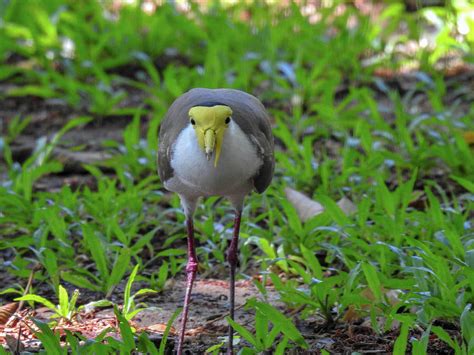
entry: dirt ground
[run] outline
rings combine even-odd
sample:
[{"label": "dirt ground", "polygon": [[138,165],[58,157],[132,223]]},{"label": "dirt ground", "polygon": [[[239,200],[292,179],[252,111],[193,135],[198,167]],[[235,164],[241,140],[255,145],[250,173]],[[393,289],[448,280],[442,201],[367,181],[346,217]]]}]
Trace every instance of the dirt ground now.
[{"label": "dirt ground", "polygon": [[[292,318],[311,347],[307,350],[289,350],[287,354],[319,354],[322,348],[334,354],[349,354],[356,352],[363,354],[390,354],[398,334],[398,329],[381,334],[377,334],[372,331],[369,319],[361,319],[350,323],[344,322],[328,325],[320,317],[311,317],[303,321],[295,318],[299,309],[286,309],[278,300],[278,294],[269,287],[266,301],[271,303]],[[223,343],[222,351],[226,349],[227,324],[225,320],[228,310],[228,284],[225,280],[207,279],[198,279],[193,290],[190,312],[186,334],[185,354],[204,354],[208,348],[216,344]],[[185,281],[179,281],[169,285],[165,291],[142,299],[148,307],[133,319],[132,324],[139,332],[147,332],[156,345],[160,343],[166,324],[176,309],[183,305]],[[88,338],[94,338],[107,327],[117,328],[116,320],[111,308],[81,312],[72,323],[56,326],[57,331],[69,330],[78,332]],[[23,345],[22,351],[39,352],[40,344],[28,329],[28,325],[34,327],[29,319],[33,318],[46,321],[53,315],[47,308],[41,307],[35,310],[27,309],[21,312],[21,317],[26,320],[10,327],[0,326],[0,344],[5,345],[6,336],[20,337]],[[255,286],[250,281],[239,281],[236,286],[236,320],[242,325],[248,328],[252,328],[254,313],[242,307],[249,297],[262,298]],[[450,348],[437,338],[433,337],[429,343],[428,354],[455,354]],[[179,318],[173,324],[167,344],[166,353],[172,354],[176,344],[179,325]],[[241,338],[236,345],[236,349],[249,345]],[[459,329],[447,329],[451,336],[459,335]],[[116,333],[110,332],[110,336],[119,337]],[[412,336],[420,336],[413,331]]]}]

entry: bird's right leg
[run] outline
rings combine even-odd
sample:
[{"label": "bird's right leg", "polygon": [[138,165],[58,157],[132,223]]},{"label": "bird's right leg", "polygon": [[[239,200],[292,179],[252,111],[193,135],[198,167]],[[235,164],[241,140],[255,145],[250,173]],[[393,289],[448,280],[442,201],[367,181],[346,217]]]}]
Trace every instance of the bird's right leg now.
[{"label": "bird's right leg", "polygon": [[187,248],[188,260],[186,268],[187,279],[186,284],[186,289],[183,309],[182,313],[180,335],[179,337],[177,354],[182,355],[185,331],[192,288],[195,278],[198,266],[198,262],[196,254],[195,245],[194,232],[193,215],[195,204],[190,201],[185,201],[182,196],[182,201],[186,216],[187,234]]}]

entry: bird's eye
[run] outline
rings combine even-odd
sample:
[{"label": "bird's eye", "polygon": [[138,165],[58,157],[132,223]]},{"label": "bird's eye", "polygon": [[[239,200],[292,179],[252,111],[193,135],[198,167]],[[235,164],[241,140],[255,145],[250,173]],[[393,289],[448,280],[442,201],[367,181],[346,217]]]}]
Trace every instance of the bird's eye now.
[{"label": "bird's eye", "polygon": [[195,125],[196,123],[194,119],[191,119],[190,121],[192,125]]},{"label": "bird's eye", "polygon": [[227,117],[225,121],[226,124],[229,124],[230,122],[230,117]]}]

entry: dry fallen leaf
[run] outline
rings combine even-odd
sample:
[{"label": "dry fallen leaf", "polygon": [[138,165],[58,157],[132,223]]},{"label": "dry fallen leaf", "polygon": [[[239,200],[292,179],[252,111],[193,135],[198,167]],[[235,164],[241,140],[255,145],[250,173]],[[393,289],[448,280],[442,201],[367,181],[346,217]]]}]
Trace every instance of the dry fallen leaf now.
[{"label": "dry fallen leaf", "polygon": [[[399,296],[403,291],[396,289],[387,289],[381,286],[381,291],[385,298],[391,306],[394,306],[400,302]],[[362,316],[361,312],[357,311],[353,305],[350,305],[347,309],[345,315],[344,313],[343,320],[346,322],[351,322],[360,319]],[[361,310],[366,311],[370,310],[371,306],[369,302],[375,302],[376,298],[371,289],[368,287],[361,291],[360,295],[367,299],[368,303],[361,306]]]},{"label": "dry fallen leaf", "polygon": [[347,215],[350,215],[356,212],[357,210],[357,208],[355,204],[349,199],[345,197],[342,197],[337,203],[337,204],[342,211]]},{"label": "dry fallen leaf", "polygon": [[198,326],[198,327],[190,329],[185,331],[186,336],[194,337],[203,334],[207,334],[209,333],[207,329],[206,328],[202,326]]},{"label": "dry fallen leaf", "polygon": [[[313,217],[323,212],[324,208],[321,204],[313,200],[302,193],[291,188],[286,187],[285,190],[285,194],[289,202],[295,207],[296,211],[302,222],[304,222]],[[357,209],[356,205],[349,199],[343,196],[337,203],[340,209],[347,215],[355,213]]]},{"label": "dry fallen leaf", "polygon": [[[164,333],[167,326],[166,324],[158,323],[146,327],[145,329],[149,331],[161,333]],[[176,329],[173,327],[171,327],[170,330],[170,334],[177,334]]]},{"label": "dry fallen leaf", "polygon": [[16,302],[12,302],[14,303],[9,303],[0,307],[0,324],[6,324],[6,323],[10,317],[14,314],[18,307],[18,303]]},{"label": "dry fallen leaf", "polygon": [[360,314],[355,308],[353,305],[350,305],[347,309],[343,317],[343,321],[349,323],[357,320],[360,319],[361,315]]},{"label": "dry fallen leaf", "polygon": [[[376,319],[378,326],[379,329],[384,329],[386,325],[387,319],[386,317],[377,316]],[[391,321],[391,325],[389,329],[390,330],[395,331],[400,329],[400,321],[395,319]],[[372,322],[372,318],[371,320],[369,316],[368,318],[364,320],[361,324],[361,326],[368,328],[372,328],[373,327]]]},{"label": "dry fallen leaf", "polygon": [[469,145],[474,145],[474,131],[467,131],[463,133],[463,135],[465,142]]},{"label": "dry fallen leaf", "polygon": [[[383,287],[381,287],[381,291],[390,305],[394,306],[400,302],[400,300],[399,296],[402,292],[401,290],[395,289],[387,289]],[[375,301],[376,299],[375,295],[374,295],[372,290],[369,288],[365,288],[361,293],[361,295],[371,301]]]},{"label": "dry fallen leaf", "polygon": [[8,334],[5,335],[5,340],[8,347],[12,354],[19,354],[24,351],[25,347],[21,341],[20,339],[15,336]]},{"label": "dry fallen leaf", "polygon": [[323,212],[324,208],[322,205],[303,194],[291,188],[285,188],[285,193],[288,200],[295,208],[300,218],[303,222]]}]

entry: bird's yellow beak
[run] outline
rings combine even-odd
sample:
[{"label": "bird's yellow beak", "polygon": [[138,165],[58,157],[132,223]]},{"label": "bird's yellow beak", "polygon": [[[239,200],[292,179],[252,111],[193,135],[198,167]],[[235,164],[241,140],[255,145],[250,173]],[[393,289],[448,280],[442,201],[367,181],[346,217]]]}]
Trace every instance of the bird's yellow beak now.
[{"label": "bird's yellow beak", "polygon": [[214,164],[216,168],[220,155],[225,131],[229,124],[231,119],[232,111],[229,106],[221,105],[216,105],[212,106],[196,106],[190,109],[189,112],[190,122],[195,131],[199,145],[204,152],[209,161],[213,153],[215,153]]}]

